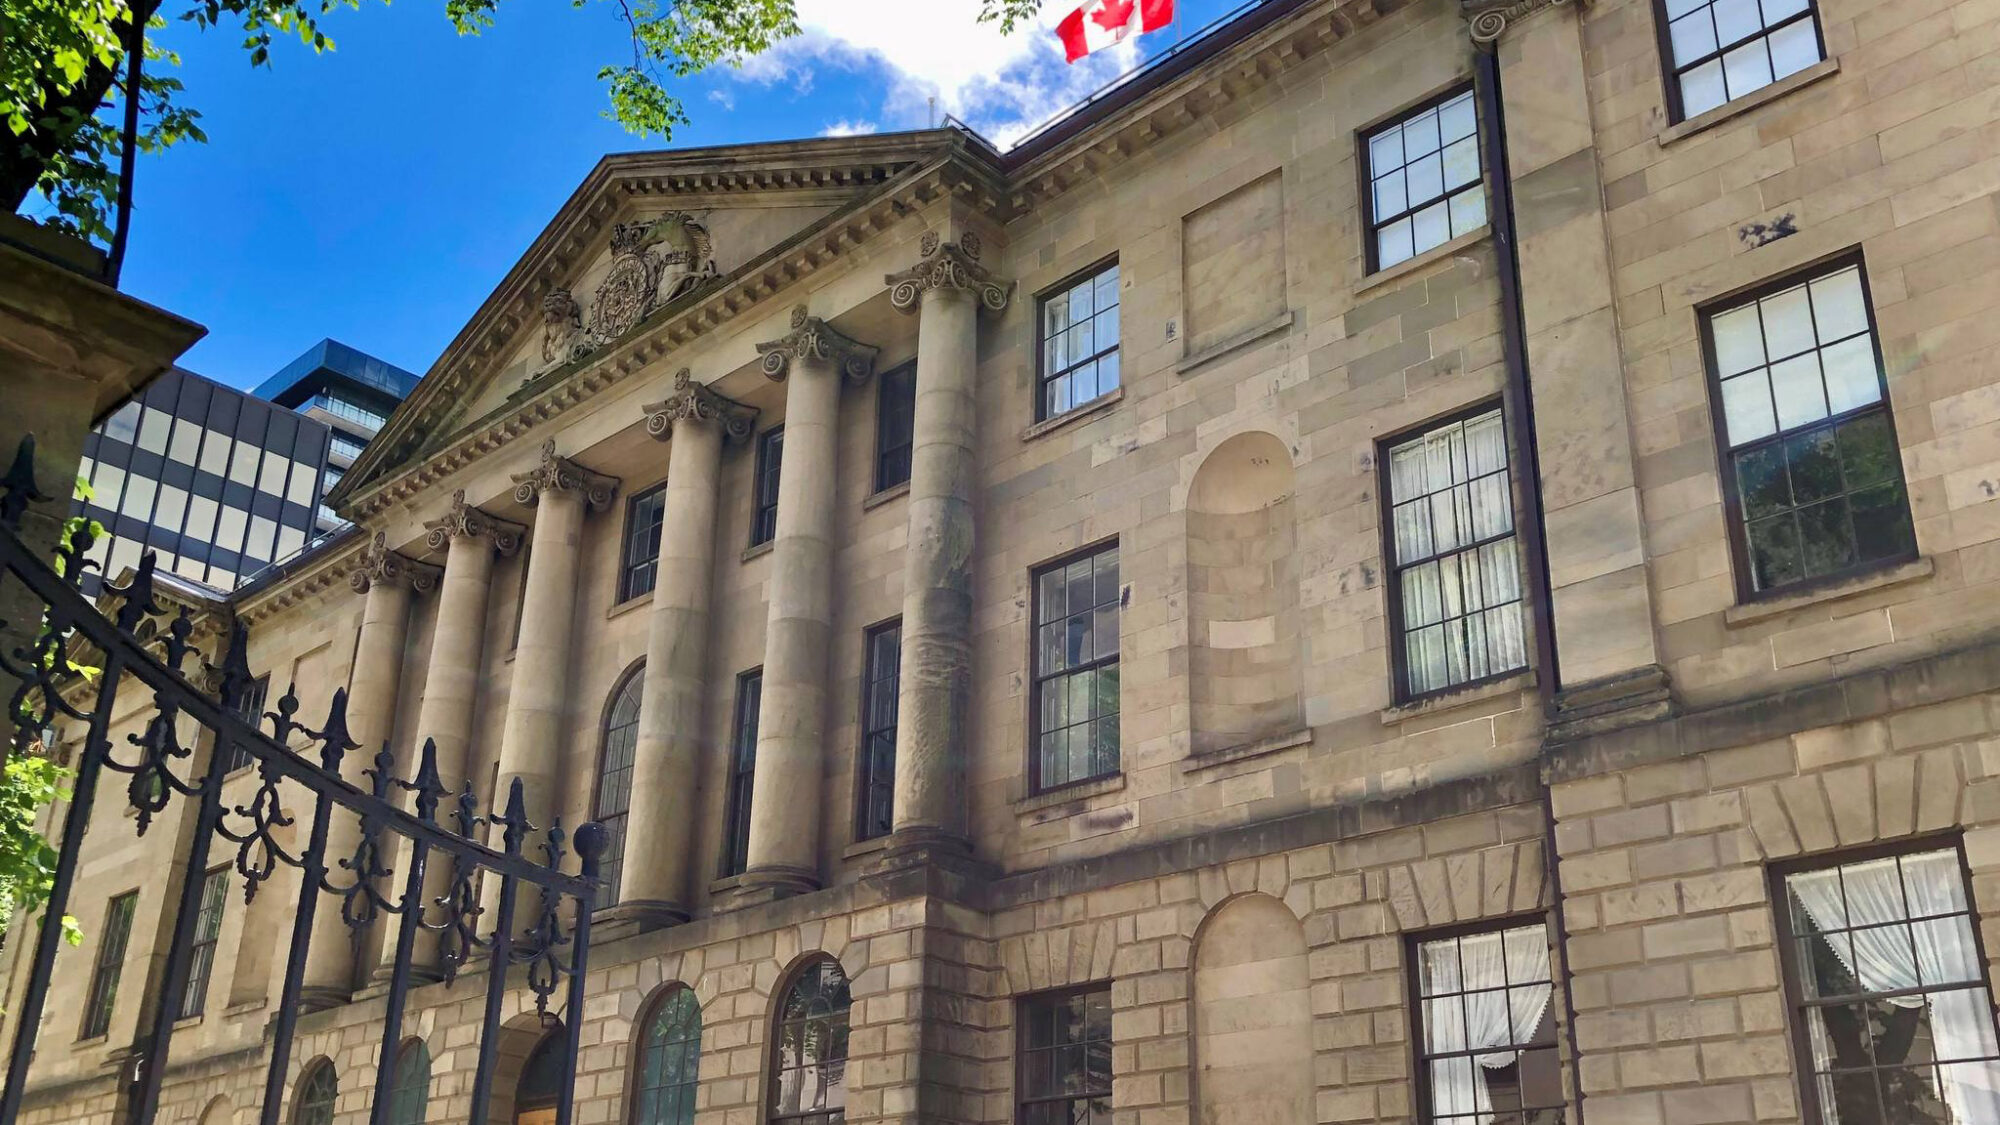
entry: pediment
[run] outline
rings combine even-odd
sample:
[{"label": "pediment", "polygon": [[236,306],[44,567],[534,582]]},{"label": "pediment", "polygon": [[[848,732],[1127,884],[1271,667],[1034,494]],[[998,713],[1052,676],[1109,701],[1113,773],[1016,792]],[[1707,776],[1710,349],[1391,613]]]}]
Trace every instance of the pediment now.
[{"label": "pediment", "polygon": [[965,134],[941,129],[879,137],[853,137],[612,156],[601,161],[450,345],[328,499],[336,507],[465,438],[469,428],[507,412],[569,370],[584,369],[684,310],[724,300],[729,314],[785,278],[801,276],[854,241],[850,218],[867,210],[872,229],[887,198],[968,162]]}]

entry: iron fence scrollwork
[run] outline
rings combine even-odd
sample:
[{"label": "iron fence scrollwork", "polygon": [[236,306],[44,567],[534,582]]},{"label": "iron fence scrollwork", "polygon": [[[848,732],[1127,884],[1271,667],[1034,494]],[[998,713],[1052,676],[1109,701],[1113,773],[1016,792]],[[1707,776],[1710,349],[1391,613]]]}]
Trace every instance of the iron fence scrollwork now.
[{"label": "iron fence scrollwork", "polygon": [[[385,1125],[408,998],[420,932],[436,934],[437,975],[452,984],[467,970],[485,969],[485,1001],[470,1119],[483,1122],[492,1092],[501,1017],[510,983],[530,989],[542,1014],[561,989],[570,1085],[578,1046],[591,914],[606,837],[595,822],[567,835],[558,818],[544,829],[529,823],[521,781],[514,780],[501,809],[482,814],[470,783],[453,793],[439,776],[434,745],[426,739],[407,778],[389,744],[374,749],[364,789],[342,778],[341,764],[360,747],[347,730],[347,693],[336,690],[317,729],[302,723],[296,684],[260,716],[240,715],[253,681],[247,661],[248,629],[233,617],[224,623],[218,664],[202,661],[196,632],[204,623],[185,604],[169,613],[155,555],[148,551],[128,580],[103,586],[117,608],[109,618],[79,588],[94,538],[88,526],[75,528],[56,549],[60,567],[38,556],[20,534],[30,504],[52,502],[33,480],[31,436],[0,481],[0,611],[18,619],[0,622],[0,687],[13,731],[6,754],[50,753],[57,730],[82,731],[69,763],[71,788],[50,895],[38,919],[24,987],[8,1017],[13,1036],[0,1103],[0,1125],[20,1121],[63,927],[75,895],[79,860],[95,804],[124,777],[123,794],[142,836],[179,813],[190,826],[175,843],[180,884],[167,890],[174,920],[157,987],[138,1027],[125,1121],[150,1125],[159,1111],[182,996],[188,987],[205,875],[221,855],[242,883],[246,908],[279,873],[296,873],[299,887],[280,994],[268,1029],[269,1052],[260,1123],[276,1125],[284,1106],[317,910],[338,909],[354,941],[378,922],[395,928],[369,1122]],[[150,692],[151,710],[142,730],[114,740],[114,705],[129,689]],[[328,855],[329,826],[343,818],[359,825],[349,854]],[[439,859],[450,863],[445,893],[425,899],[426,869]],[[482,919],[481,886],[495,880],[491,925]],[[557,1105],[557,1125],[569,1125],[571,1097]],[[236,804],[224,799],[225,784],[250,796]],[[515,913],[526,901],[533,920],[519,927]]]}]

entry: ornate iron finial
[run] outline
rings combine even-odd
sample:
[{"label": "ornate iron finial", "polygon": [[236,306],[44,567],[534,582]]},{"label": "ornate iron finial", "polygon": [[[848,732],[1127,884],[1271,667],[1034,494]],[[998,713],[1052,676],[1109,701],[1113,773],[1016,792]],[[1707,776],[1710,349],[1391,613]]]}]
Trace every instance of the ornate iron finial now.
[{"label": "ornate iron finial", "polygon": [[358,593],[366,593],[376,584],[403,585],[418,593],[424,593],[434,589],[441,576],[441,568],[416,561],[388,547],[385,532],[377,531],[350,573],[349,580],[351,588]]},{"label": "ornate iron finial", "polygon": [[597,473],[557,454],[555,438],[549,438],[542,444],[538,466],[526,473],[513,474],[511,478],[515,483],[514,497],[516,502],[529,506],[537,506],[543,493],[549,491],[581,492],[589,508],[601,510],[609,505],[619,485],[617,478]]},{"label": "ornate iron finial", "polygon": [[526,815],[523,780],[516,776],[511,780],[504,814],[493,819],[503,825],[503,847],[508,854],[519,855],[527,835],[533,829]]},{"label": "ornate iron finial", "polygon": [[166,639],[163,643],[163,658],[168,667],[179,673],[191,648],[190,640],[193,632],[193,624],[190,610],[184,605],[168,626]]},{"label": "ornate iron finial", "polygon": [[40,491],[34,473],[34,460],[37,441],[31,432],[23,436],[17,446],[12,463],[5,475],[0,477],[0,524],[18,530],[28,505],[35,502],[47,502],[53,498]]},{"label": "ornate iron finial", "polygon": [[786,378],[794,362],[818,361],[833,364],[848,382],[858,383],[866,380],[873,372],[878,349],[855,341],[833,328],[823,320],[809,315],[804,304],[792,310],[790,334],[779,340],[755,344],[756,349],[762,358],[761,368],[768,378],[781,381]]},{"label": "ornate iron finial", "polygon": [[128,633],[134,632],[140,623],[148,617],[162,613],[163,609],[155,600],[155,574],[157,563],[155,552],[149,550],[143,553],[133,578],[124,587],[106,587],[123,599],[114,619],[119,628]]},{"label": "ornate iron finial", "polygon": [[360,744],[354,741],[348,729],[346,712],[348,700],[347,690],[341,687],[334,692],[327,719],[323,727],[316,735],[321,744],[321,765],[329,774],[337,774],[342,759],[347,751],[358,749]]},{"label": "ornate iron finial", "polygon": [[245,694],[254,682],[247,660],[247,646],[249,642],[248,624],[238,617],[232,620],[223,660],[219,670],[218,701],[224,709],[234,712],[240,709]]},{"label": "ornate iron finial", "polygon": [[523,525],[495,517],[468,503],[465,489],[455,490],[447,513],[438,519],[425,522],[426,542],[432,550],[443,550],[455,538],[479,538],[487,540],[495,551],[504,556],[510,555],[520,547],[527,531]]},{"label": "ornate iron finial", "polygon": [[933,291],[974,294],[983,308],[999,312],[1007,306],[1012,284],[994,281],[989,271],[978,263],[980,243],[976,235],[970,232],[963,234],[957,244],[941,243],[934,233],[927,232],[921,244],[922,260],[914,267],[884,276],[890,287],[890,300],[893,307],[908,313],[919,308],[923,294]]},{"label": "ornate iron finial", "polygon": [[426,738],[421,749],[418,769],[414,778],[406,787],[413,795],[415,812],[423,822],[432,824],[436,823],[436,813],[442,798],[449,794],[440,777],[436,762],[436,747],[433,739]]},{"label": "ornate iron finial", "polygon": [[677,422],[688,421],[719,424],[726,439],[736,442],[747,441],[752,432],[757,411],[722,395],[707,386],[693,381],[690,369],[684,367],[676,373],[672,397],[660,402],[644,406],[647,433],[659,440],[667,440]]},{"label": "ornate iron finial", "polygon": [[599,876],[601,860],[608,846],[609,836],[603,825],[594,820],[585,822],[576,829],[572,841],[575,850],[580,857],[582,872],[585,877],[594,879]]}]

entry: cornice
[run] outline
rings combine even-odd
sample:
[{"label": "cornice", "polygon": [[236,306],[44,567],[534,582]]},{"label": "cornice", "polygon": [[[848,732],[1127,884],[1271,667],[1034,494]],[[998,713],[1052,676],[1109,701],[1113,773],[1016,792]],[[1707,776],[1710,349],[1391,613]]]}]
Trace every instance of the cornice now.
[{"label": "cornice", "polygon": [[739,444],[748,440],[752,432],[757,410],[722,395],[706,385],[693,382],[690,369],[684,367],[676,373],[673,393],[667,400],[642,406],[648,434],[658,440],[667,440],[678,423],[687,421],[716,424],[726,440]]},{"label": "cornice", "polygon": [[[385,476],[354,485],[379,466],[406,455],[389,450],[399,431],[406,443],[422,404],[412,401],[368,447],[331,498],[336,508],[356,522],[368,519],[615,386],[661,358],[759,307],[806,279],[841,262],[912,212],[951,197],[988,212],[1002,207],[1005,190],[989,159],[969,145],[964,134],[946,130],[915,135],[932,140],[934,159],[919,167],[909,168],[870,197],[826,217],[697,292],[658,311],[623,338],[590,355],[537,376],[514,400],[455,431],[435,452]],[[427,386],[448,361],[443,358],[419,386],[419,395],[443,394],[445,385]],[[530,318],[539,325],[539,304]]]},{"label": "cornice", "polygon": [[[1300,61],[1326,51],[1417,0],[1340,0],[1330,3],[1276,1],[1273,7],[1290,6],[1265,24],[1210,54],[1192,53],[1186,65],[1162,64],[1163,75],[1135,80],[1131,91],[1113,90],[1103,95],[1108,107],[1094,112],[1089,106],[1078,109],[1079,126],[1045,147],[1031,141],[1007,159],[1010,215],[1038,207],[1111,170],[1137,152],[1200,123],[1224,107],[1277,81]],[[1063,122],[1051,129],[1064,134]],[[1255,12],[1238,18],[1252,21]]]},{"label": "cornice", "polygon": [[298,574],[246,597],[236,607],[236,614],[246,625],[253,626],[347,581],[370,541],[367,536],[356,536],[350,543],[329,551],[321,558]]}]

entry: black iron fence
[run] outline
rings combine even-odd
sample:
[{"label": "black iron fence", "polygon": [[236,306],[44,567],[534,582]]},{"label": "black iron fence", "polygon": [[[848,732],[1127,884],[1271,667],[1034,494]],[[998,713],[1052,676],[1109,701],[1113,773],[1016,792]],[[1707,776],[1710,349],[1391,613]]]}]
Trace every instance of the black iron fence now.
[{"label": "black iron fence", "polygon": [[[74,528],[51,565],[20,538],[22,517],[31,502],[49,503],[33,481],[31,436],[0,483],[0,612],[0,691],[12,731],[7,754],[39,754],[75,739],[68,801],[49,900],[32,922],[33,946],[24,988],[6,1017],[14,1032],[0,1107],[0,1125],[19,1121],[29,1089],[38,1036],[88,826],[99,798],[122,791],[142,834],[171,809],[193,816],[161,872],[182,873],[167,895],[174,911],[160,979],[135,1040],[126,1122],[150,1125],[158,1112],[178,1015],[194,961],[206,871],[226,857],[243,882],[246,904],[281,868],[297,871],[299,889],[280,996],[270,1026],[260,1125],[277,1125],[284,1096],[317,911],[337,908],[355,941],[379,924],[395,926],[369,1122],[385,1125],[419,933],[434,933],[440,972],[448,982],[473,969],[488,973],[470,1121],[486,1121],[510,969],[545,1014],[552,996],[567,986],[559,1125],[570,1123],[591,910],[606,836],[596,823],[583,824],[568,841],[559,820],[543,831],[528,823],[517,779],[502,810],[481,815],[470,786],[454,794],[442,784],[427,740],[409,777],[397,776],[391,747],[376,748],[366,790],[341,778],[342,758],[360,749],[346,731],[346,693],[337,692],[317,729],[300,722],[295,687],[253,721],[238,714],[253,683],[245,657],[247,629],[233,618],[219,624],[226,639],[216,662],[203,660],[194,639],[200,620],[185,607],[169,614],[150,551],[124,585],[105,584],[111,617],[79,592],[92,532]],[[152,704],[142,730],[114,738],[113,709],[122,692],[149,692]],[[224,801],[224,781],[249,762],[255,794],[239,805]],[[426,868],[441,860],[450,863],[447,894],[425,896]],[[329,855],[329,829],[356,841],[347,854]],[[490,925],[483,918],[481,883],[496,881]],[[581,875],[564,871],[572,847]],[[489,828],[499,836],[497,848],[479,840]]]}]

